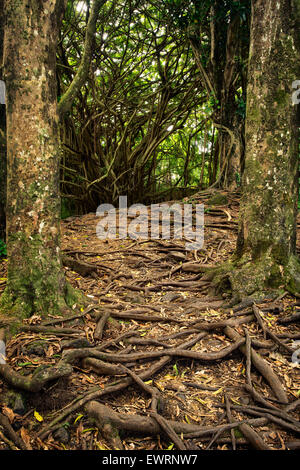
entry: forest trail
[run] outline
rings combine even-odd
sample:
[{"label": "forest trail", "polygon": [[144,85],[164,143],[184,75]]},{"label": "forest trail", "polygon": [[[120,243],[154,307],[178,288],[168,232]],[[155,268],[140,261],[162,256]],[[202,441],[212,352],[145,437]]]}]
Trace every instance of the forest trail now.
[{"label": "forest trail", "polygon": [[[66,275],[73,286],[82,290],[88,297],[91,305],[78,311],[76,306],[70,318],[53,318],[46,323],[35,315],[26,322],[24,330],[7,344],[7,362],[10,368],[29,377],[40,366],[56,366],[64,360],[73,367],[72,373],[48,383],[38,392],[25,391],[10,403],[3,403],[0,425],[0,448],[65,449],[88,450],[123,448],[127,450],[196,449],[274,449],[299,448],[299,416],[298,411],[300,386],[299,365],[292,364],[293,342],[300,339],[299,323],[283,323],[300,308],[298,299],[286,293],[275,301],[271,299],[257,305],[242,304],[231,308],[224,308],[225,297],[212,294],[209,281],[201,279],[206,267],[218,264],[227,259],[235,248],[239,202],[238,194],[225,194],[228,200],[226,205],[206,205],[211,193],[202,193],[186,200],[194,203],[205,202],[205,243],[202,250],[186,252],[184,240],[98,240],[95,231],[99,219],[94,213],[62,221],[62,245]],[[0,290],[5,288],[6,268],[4,260],[0,267]],[[0,378],[0,393],[7,389],[6,381]],[[114,428],[120,428],[120,437],[114,433]]]}]

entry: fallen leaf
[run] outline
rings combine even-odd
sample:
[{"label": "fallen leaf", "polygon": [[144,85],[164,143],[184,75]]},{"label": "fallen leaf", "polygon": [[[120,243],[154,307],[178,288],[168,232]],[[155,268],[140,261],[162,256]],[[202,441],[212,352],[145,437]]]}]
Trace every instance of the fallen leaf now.
[{"label": "fallen leaf", "polygon": [[9,420],[11,424],[14,420],[15,416],[15,414],[12,409],[8,408],[10,407],[3,406],[2,408],[2,412]]},{"label": "fallen leaf", "polygon": [[24,442],[26,446],[27,450],[32,450],[32,448],[30,442],[30,436],[27,430],[23,427],[22,427],[20,431],[21,437]]},{"label": "fallen leaf", "polygon": [[34,416],[37,421],[41,422],[43,421],[43,417],[36,411],[34,411]]}]

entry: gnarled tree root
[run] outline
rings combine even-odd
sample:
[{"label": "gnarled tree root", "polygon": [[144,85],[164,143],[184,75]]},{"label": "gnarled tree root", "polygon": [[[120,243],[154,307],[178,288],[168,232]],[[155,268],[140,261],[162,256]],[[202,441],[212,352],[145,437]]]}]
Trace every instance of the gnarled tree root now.
[{"label": "gnarled tree root", "polygon": [[224,358],[240,347],[245,342],[244,338],[239,337],[238,340],[229,346],[221,349],[220,351],[207,353],[187,350],[183,349],[171,348],[166,350],[152,351],[141,353],[121,354],[105,353],[98,351],[93,348],[84,348],[77,350],[67,350],[63,356],[62,362],[72,363],[81,358],[93,357],[104,361],[124,363],[133,361],[144,360],[151,360],[149,359],[165,356],[170,356],[195,359],[201,361],[215,361]]},{"label": "gnarled tree root", "polygon": [[0,413],[0,428],[2,428],[5,434],[9,439],[10,440],[6,442],[11,446],[9,447],[13,448],[12,443],[19,449],[24,450],[28,450],[26,445],[24,441],[19,437],[12,427],[7,417]]},{"label": "gnarled tree root", "polygon": [[[261,374],[264,378],[269,384],[275,395],[282,403],[289,403],[286,393],[279,379],[272,369],[262,357],[258,354],[251,347],[251,360],[253,365]],[[224,333],[231,339],[236,342],[240,340],[241,336],[232,328],[228,326],[224,329]],[[246,349],[245,345],[241,345],[239,348],[242,353],[246,356]]]},{"label": "gnarled tree root", "polygon": [[241,431],[244,436],[254,449],[259,450],[271,450],[269,446],[265,443],[261,437],[256,431],[252,429],[252,427],[245,423],[239,426],[240,431]]},{"label": "gnarled tree root", "polygon": [[57,379],[63,377],[68,376],[74,371],[71,365],[65,363],[61,363],[57,366],[53,367],[40,367],[34,372],[32,376],[24,376],[15,371],[7,364],[0,364],[0,374],[6,381],[10,386],[27,391],[32,392],[38,392],[49,382]]},{"label": "gnarled tree root", "polygon": [[[107,426],[111,426],[116,432],[123,431],[128,433],[148,435],[159,435],[162,431],[160,424],[151,416],[146,416],[126,414],[115,412],[110,408],[95,401],[91,401],[84,407],[89,416],[95,423],[101,432]],[[219,431],[227,431],[233,428],[239,428],[244,424],[255,426],[261,426],[267,423],[267,419],[261,418],[259,419],[254,419],[238,422],[238,421],[224,425],[212,426],[202,426],[179,422],[171,420],[164,420],[177,435],[183,434],[187,438],[202,436],[212,435]],[[252,430],[251,439],[249,438],[250,430],[246,437],[249,441],[256,449],[264,447],[264,451],[267,447],[261,443],[261,438],[259,438],[256,432]]]}]

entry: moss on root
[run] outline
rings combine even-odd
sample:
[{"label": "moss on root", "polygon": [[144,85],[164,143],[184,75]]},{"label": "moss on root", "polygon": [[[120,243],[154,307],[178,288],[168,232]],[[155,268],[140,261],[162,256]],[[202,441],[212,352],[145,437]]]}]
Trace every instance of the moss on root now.
[{"label": "moss on root", "polygon": [[[0,299],[0,326],[7,328],[9,336],[12,336],[18,333],[22,324],[24,319],[30,318],[34,314],[41,315],[42,318],[46,318],[49,314],[56,315],[68,314],[75,304],[79,308],[88,304],[88,300],[81,291],[75,289],[67,282],[66,282],[63,294],[59,297],[55,292],[55,301],[51,305],[51,311],[43,309],[44,303],[39,310],[37,302],[28,301],[20,297],[16,297],[6,288]],[[49,296],[51,296],[51,292],[49,292]]]},{"label": "moss on root", "polygon": [[273,258],[267,255],[263,256],[256,260],[252,260],[249,256],[245,255],[239,259],[233,258],[220,266],[212,269],[206,276],[211,279],[214,289],[219,293],[230,293],[234,301],[239,302],[248,298],[252,298],[256,300],[264,298],[268,295],[272,296],[278,296],[284,289],[293,294],[300,292],[300,260],[295,256],[290,256],[287,263],[283,266],[278,264]]},{"label": "moss on root", "polygon": [[285,286],[288,291],[293,294],[299,294],[300,292],[300,260],[295,256],[291,256],[289,259],[288,264],[286,265],[284,274],[285,276]]},{"label": "moss on root", "polygon": [[222,205],[227,205],[229,201],[228,200],[227,196],[223,194],[218,194],[218,193],[214,195],[205,203],[210,206],[217,205],[215,206]]}]

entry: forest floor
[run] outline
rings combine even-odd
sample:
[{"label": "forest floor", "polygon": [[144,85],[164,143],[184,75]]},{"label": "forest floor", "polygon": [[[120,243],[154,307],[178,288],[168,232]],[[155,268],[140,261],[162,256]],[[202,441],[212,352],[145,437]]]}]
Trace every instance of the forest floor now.
[{"label": "forest floor", "polygon": [[[202,250],[186,252],[184,240],[98,240],[95,229],[99,219],[94,213],[67,219],[62,222],[64,260],[66,275],[71,284],[86,294],[90,304],[81,308],[75,306],[71,315],[45,321],[35,315],[24,323],[24,330],[7,343],[7,367],[30,379],[39,368],[58,367],[63,362],[73,365],[70,374],[48,382],[39,391],[11,390],[9,394],[7,381],[0,377],[0,449],[73,450],[123,449],[127,450],[206,449],[299,449],[300,366],[291,361],[296,342],[300,337],[300,324],[293,321],[300,307],[300,299],[285,293],[276,299],[267,299],[258,304],[242,303],[233,307],[226,307],[226,295],[213,294],[209,281],[201,278],[206,267],[219,264],[230,256],[235,248],[239,202],[238,194],[226,194],[228,201],[223,205],[207,205],[209,193],[186,200],[205,204],[205,242]],[[0,266],[0,292],[5,288],[6,264],[4,259]]]}]

